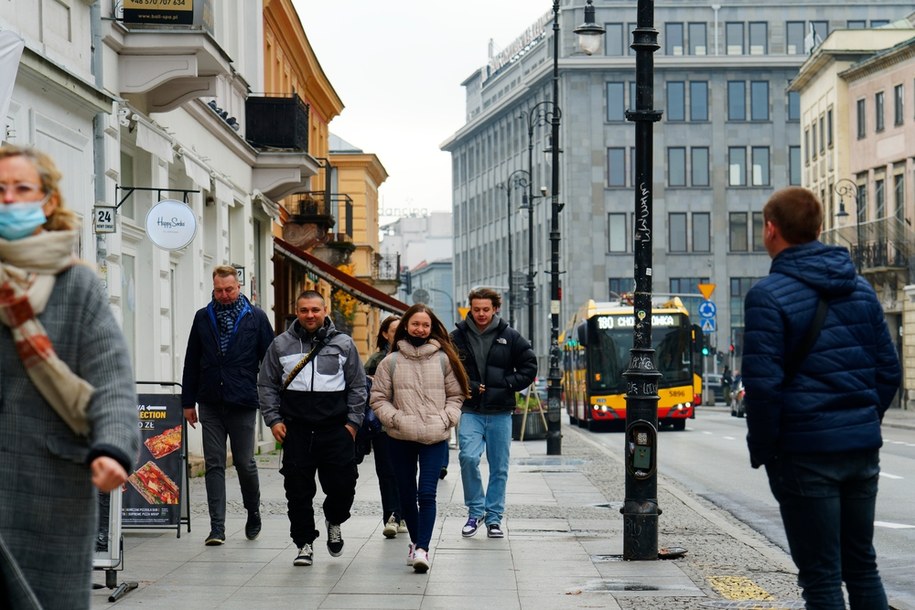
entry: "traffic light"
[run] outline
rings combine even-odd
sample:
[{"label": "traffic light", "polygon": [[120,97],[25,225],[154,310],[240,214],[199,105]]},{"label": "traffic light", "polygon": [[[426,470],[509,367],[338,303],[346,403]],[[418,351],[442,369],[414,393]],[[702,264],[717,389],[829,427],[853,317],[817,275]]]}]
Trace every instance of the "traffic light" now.
[{"label": "traffic light", "polygon": [[709,356],[709,348],[705,341],[705,338],[698,325],[691,325],[691,337],[693,353],[699,353],[703,356]]},{"label": "traffic light", "polygon": [[412,278],[411,273],[409,269],[404,269],[401,274],[400,283],[403,288],[404,292],[408,295],[412,293]]},{"label": "traffic light", "polygon": [[708,356],[710,353],[709,347],[707,345],[703,345],[701,351],[702,355],[704,356]]},{"label": "traffic light", "polygon": [[734,344],[730,344],[729,347],[729,351],[732,355],[735,351],[735,347]]}]

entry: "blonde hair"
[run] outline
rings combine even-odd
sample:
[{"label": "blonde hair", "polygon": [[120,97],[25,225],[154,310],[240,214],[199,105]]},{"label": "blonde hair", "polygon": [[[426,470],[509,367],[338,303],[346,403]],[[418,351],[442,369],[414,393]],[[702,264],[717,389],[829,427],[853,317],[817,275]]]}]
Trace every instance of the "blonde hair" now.
[{"label": "blonde hair", "polygon": [[219,265],[214,268],[212,275],[214,280],[217,276],[224,278],[229,277],[234,277],[238,281],[238,270],[234,266],[228,265]]},{"label": "blonde hair", "polygon": [[8,144],[0,146],[0,160],[15,157],[23,157],[32,163],[39,175],[43,192],[55,200],[57,205],[43,226],[46,231],[74,230],[79,227],[79,219],[73,211],[65,206],[63,197],[59,189],[59,185],[62,175],[50,156],[34,148]]}]

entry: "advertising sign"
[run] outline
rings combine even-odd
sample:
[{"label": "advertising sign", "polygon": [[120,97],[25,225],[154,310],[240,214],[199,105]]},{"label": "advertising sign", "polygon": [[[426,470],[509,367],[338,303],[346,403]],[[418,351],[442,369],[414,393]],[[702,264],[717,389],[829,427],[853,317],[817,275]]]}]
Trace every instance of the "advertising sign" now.
[{"label": "advertising sign", "polygon": [[178,394],[139,394],[137,408],[142,445],[136,469],[128,478],[123,496],[122,511],[122,522],[123,526],[144,527],[178,526],[180,522],[180,506],[182,486],[186,484],[184,454],[183,412]]},{"label": "advertising sign", "polygon": [[147,214],[145,226],[147,234],[152,242],[160,248],[167,250],[177,250],[186,247],[194,238],[197,228],[196,216],[189,206],[180,201],[169,199],[163,199],[151,208]]},{"label": "advertising sign", "polygon": [[176,24],[187,25],[193,24],[194,11],[193,6],[193,0],[123,0],[123,18],[125,23],[134,24],[157,24],[172,25]]}]

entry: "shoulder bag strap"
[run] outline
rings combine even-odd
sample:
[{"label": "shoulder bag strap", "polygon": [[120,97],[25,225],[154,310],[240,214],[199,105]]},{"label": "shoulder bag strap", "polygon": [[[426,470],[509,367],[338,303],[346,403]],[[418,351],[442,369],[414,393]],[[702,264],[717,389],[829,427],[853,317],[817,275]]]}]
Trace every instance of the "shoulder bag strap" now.
[{"label": "shoulder bag strap", "polygon": [[805,359],[816,342],[820,333],[828,311],[828,302],[820,295],[817,309],[810,327],[805,335],[791,356],[786,359],[784,369],[786,374],[784,379],[783,386],[789,385],[796,375],[800,365]]},{"label": "shoulder bag strap", "polygon": [[282,390],[283,388],[284,392],[301,371],[317,354],[326,344],[328,339],[325,339],[318,342],[309,353],[304,356],[294,367],[284,382]]}]

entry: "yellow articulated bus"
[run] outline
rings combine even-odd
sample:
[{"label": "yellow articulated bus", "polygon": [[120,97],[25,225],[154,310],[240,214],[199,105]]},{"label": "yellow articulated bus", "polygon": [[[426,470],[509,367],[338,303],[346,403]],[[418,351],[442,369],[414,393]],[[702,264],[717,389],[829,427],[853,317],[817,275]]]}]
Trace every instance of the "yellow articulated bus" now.
[{"label": "yellow articulated bus", "polygon": [[[571,423],[593,430],[602,427],[625,428],[627,382],[623,375],[629,365],[635,319],[632,304],[622,299],[616,302],[597,302],[590,300],[571,318],[560,340],[563,352],[563,401]],[[662,376],[658,382],[658,425],[668,424],[676,430],[685,430],[686,419],[695,417],[694,407],[701,403],[701,376],[694,368],[694,342],[698,328],[691,326],[688,312],[678,297],[654,305],[652,309],[652,346],[655,351],[653,364]]]}]

